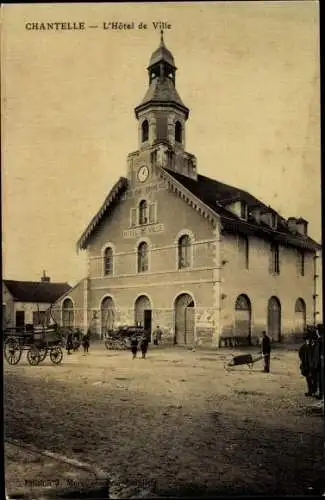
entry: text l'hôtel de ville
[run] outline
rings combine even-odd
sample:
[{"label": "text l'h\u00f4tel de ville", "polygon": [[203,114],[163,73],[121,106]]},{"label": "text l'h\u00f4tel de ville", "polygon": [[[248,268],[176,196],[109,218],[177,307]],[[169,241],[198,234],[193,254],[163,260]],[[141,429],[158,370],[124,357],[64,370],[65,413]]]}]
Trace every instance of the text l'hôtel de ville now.
[{"label": "text l'h\u00f4tel de ville", "polygon": [[25,23],[25,29],[29,31],[70,31],[68,30],[80,31],[88,29],[88,28],[93,29],[97,28],[105,30],[115,30],[119,31],[141,29],[143,30],[152,28],[156,30],[164,30],[171,29],[171,24],[166,21],[153,21],[152,23],[148,23],[131,21],[126,22],[122,21],[107,21],[97,24],[91,24],[87,25],[85,22],[77,21],[72,21],[59,22],[29,22]]}]

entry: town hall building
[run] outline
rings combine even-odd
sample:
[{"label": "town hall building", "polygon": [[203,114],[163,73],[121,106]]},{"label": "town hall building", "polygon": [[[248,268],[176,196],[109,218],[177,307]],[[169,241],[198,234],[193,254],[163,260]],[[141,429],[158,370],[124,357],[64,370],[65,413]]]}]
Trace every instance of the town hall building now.
[{"label": "town hall building", "polygon": [[186,127],[189,111],[176,90],[176,68],[173,55],[166,47],[161,33],[160,45],[151,57],[148,68],[148,88],[142,101],[135,109],[138,131],[138,149],[128,155],[126,175],[118,179],[96,214],[85,229],[77,244],[78,250],[87,251],[89,274],[55,303],[57,321],[63,325],[88,328],[100,335],[119,325],[141,324],[151,331],[158,325],[164,330],[163,341],[183,345],[200,345],[221,346],[232,340],[240,343],[255,342],[265,329],[275,342],[282,341],[302,332],[306,326],[317,322],[316,258],[321,246],[308,236],[308,222],[299,216],[285,219],[250,193],[199,174],[196,157],[186,150]]}]

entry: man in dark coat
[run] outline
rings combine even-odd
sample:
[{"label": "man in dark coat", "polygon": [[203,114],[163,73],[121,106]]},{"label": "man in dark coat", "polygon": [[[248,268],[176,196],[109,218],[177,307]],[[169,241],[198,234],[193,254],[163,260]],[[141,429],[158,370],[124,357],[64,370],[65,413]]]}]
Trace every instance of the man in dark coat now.
[{"label": "man in dark coat", "polygon": [[262,344],[262,353],[264,360],[264,370],[262,370],[266,373],[270,373],[270,359],[271,347],[271,343],[270,339],[266,333],[267,332],[263,331]]},{"label": "man in dark coat", "polygon": [[140,340],[140,347],[142,354],[142,356],[143,360],[146,356],[147,350],[148,350],[149,340],[149,336],[147,332],[146,333],[145,331]]},{"label": "man in dark coat", "polygon": [[137,355],[138,347],[138,338],[136,334],[134,334],[131,338],[131,342],[130,340],[131,346],[131,350],[133,357],[133,359],[135,359]]},{"label": "man in dark coat", "polygon": [[305,395],[308,396],[312,396],[316,395],[318,383],[318,376],[320,364],[319,344],[317,340],[309,335],[305,339],[304,343],[299,350],[299,357],[301,362],[300,367],[301,373],[306,379],[308,391]]}]

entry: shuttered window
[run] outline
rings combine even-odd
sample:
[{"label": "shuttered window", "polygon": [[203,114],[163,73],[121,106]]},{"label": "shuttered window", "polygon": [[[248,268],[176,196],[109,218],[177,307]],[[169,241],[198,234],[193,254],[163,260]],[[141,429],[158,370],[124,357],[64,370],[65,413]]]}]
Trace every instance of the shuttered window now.
[{"label": "shuttered window", "polygon": [[155,202],[150,202],[149,205],[149,224],[156,223],[157,219],[157,203]]},{"label": "shuttered window", "polygon": [[136,208],[132,208],[130,212],[130,226],[132,227],[136,226],[137,220],[137,210]]}]

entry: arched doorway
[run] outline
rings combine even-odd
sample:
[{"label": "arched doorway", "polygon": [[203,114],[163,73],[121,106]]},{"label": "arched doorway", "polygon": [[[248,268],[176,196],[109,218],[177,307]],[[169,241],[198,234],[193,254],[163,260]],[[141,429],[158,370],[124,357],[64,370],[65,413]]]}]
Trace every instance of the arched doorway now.
[{"label": "arched doorway", "polygon": [[139,324],[144,327],[147,332],[149,332],[151,339],[152,323],[152,308],[150,300],[146,295],[141,295],[136,299],[135,304],[134,310],[135,316],[135,325]]},{"label": "arched doorway", "polygon": [[270,338],[274,341],[281,342],[281,306],[280,302],[278,298],[273,296],[269,300],[268,304],[267,319],[267,324],[268,334]]},{"label": "arched doorway", "polygon": [[242,294],[237,297],[235,304],[235,336],[239,339],[245,339],[250,345],[251,341],[251,302],[247,295]]},{"label": "arched doorway", "polygon": [[114,327],[115,313],[115,307],[113,299],[110,297],[106,297],[102,300],[101,305],[101,337],[104,337],[108,332],[108,331],[113,329]]},{"label": "arched doorway", "polygon": [[306,327],[306,305],[303,299],[299,298],[298,298],[295,304],[295,333],[302,333],[305,331]]},{"label": "arched doorway", "polygon": [[178,296],[175,300],[174,311],[175,309],[175,335],[174,340],[175,344],[194,344],[195,317],[194,301],[191,295],[184,293]]},{"label": "arched doorway", "polygon": [[70,298],[66,298],[63,302],[62,307],[62,324],[64,327],[71,328],[74,326],[74,306],[72,301]]}]

